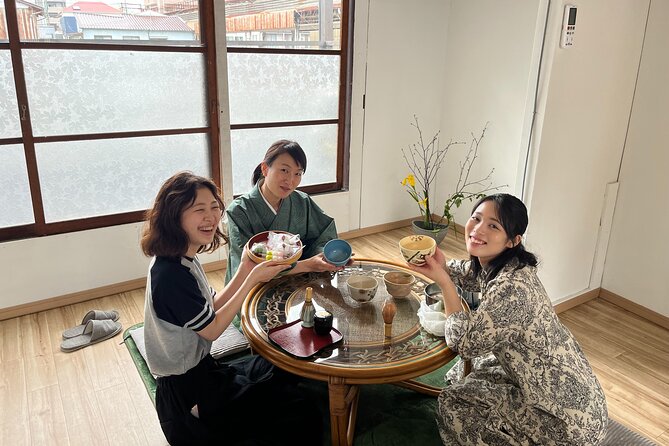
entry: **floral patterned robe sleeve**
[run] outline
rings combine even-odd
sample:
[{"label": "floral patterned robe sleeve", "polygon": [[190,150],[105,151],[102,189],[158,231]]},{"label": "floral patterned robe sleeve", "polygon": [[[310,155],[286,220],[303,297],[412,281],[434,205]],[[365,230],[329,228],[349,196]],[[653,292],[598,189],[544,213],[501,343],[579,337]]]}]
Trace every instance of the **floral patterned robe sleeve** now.
[{"label": "floral patterned robe sleeve", "polygon": [[458,286],[464,290],[476,292],[480,292],[480,286],[478,281],[473,277],[469,273],[471,262],[470,260],[459,260],[453,259],[448,262],[446,270],[448,271],[452,281],[457,286]]},{"label": "floral patterned robe sleeve", "polygon": [[[514,319],[522,316],[505,307],[505,303],[496,299],[484,299],[476,312],[468,313],[462,311],[451,314],[447,319],[445,326],[445,337],[448,346],[459,353],[462,358],[472,358],[488,354],[499,344],[511,341],[518,336],[515,332],[522,326],[514,323]],[[504,284],[494,289],[496,293],[507,294],[514,292],[512,285]]]}]

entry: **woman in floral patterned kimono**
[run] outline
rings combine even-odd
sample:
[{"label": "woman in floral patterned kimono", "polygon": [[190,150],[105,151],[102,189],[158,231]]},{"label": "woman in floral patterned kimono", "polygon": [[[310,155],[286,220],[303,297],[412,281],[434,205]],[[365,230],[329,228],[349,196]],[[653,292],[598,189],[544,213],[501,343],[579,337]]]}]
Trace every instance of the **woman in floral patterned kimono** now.
[{"label": "woman in floral patterned kimono", "polygon": [[[579,345],[567,328],[561,324],[536,273],[537,258],[523,247],[522,238],[528,224],[527,209],[520,200],[509,194],[497,194],[480,199],[465,227],[466,246],[471,260],[452,260],[446,263],[444,254],[438,249],[425,265],[414,269],[434,280],[442,289],[446,316],[445,335],[447,344],[463,358],[473,358],[473,371],[463,378],[461,365],[454,367],[448,375],[452,385],[445,387],[438,399],[438,426],[444,445],[596,445],[603,439],[608,421],[606,400],[601,387]],[[471,313],[462,311],[455,284],[468,291],[480,291],[482,296],[479,308]]]}]

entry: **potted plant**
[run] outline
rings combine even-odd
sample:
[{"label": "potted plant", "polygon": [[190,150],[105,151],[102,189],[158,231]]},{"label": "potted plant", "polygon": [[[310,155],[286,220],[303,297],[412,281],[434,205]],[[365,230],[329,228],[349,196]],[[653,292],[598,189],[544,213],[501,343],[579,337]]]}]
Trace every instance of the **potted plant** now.
[{"label": "potted plant", "polygon": [[449,225],[454,222],[453,212],[465,201],[471,201],[483,197],[486,193],[506,186],[493,186],[491,178],[494,168],[485,177],[475,180],[470,180],[471,170],[478,156],[479,147],[487,129],[487,123],[477,138],[472,132],[468,150],[464,158],[460,163],[460,173],[454,190],[447,198],[440,214],[433,214],[434,207],[431,200],[437,185],[436,178],[448,152],[453,146],[467,144],[463,142],[455,142],[451,139],[445,146],[441,146],[439,140],[440,130],[429,141],[424,139],[417,117],[414,114],[414,123],[410,124],[418,131],[418,141],[402,151],[403,157],[411,173],[402,181],[402,185],[418,205],[422,220],[413,221],[413,228],[416,233],[429,235],[439,244],[445,236]]}]

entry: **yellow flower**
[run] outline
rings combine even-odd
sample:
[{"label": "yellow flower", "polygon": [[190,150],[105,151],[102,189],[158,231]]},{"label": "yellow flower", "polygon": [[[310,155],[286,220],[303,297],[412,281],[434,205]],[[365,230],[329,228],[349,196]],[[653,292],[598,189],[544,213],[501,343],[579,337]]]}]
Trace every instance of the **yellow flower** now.
[{"label": "yellow flower", "polygon": [[402,185],[406,186],[407,184],[412,187],[415,187],[415,177],[411,174],[410,174],[402,181]]},{"label": "yellow flower", "polygon": [[427,207],[427,203],[428,199],[426,196],[423,200],[418,201],[419,206],[425,208]]}]

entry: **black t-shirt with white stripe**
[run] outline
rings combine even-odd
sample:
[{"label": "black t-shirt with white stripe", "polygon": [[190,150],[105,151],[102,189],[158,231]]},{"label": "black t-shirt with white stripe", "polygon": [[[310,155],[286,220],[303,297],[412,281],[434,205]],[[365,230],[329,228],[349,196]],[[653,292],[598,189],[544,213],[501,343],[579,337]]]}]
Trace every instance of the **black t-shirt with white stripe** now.
[{"label": "black t-shirt with white stripe", "polygon": [[154,374],[162,376],[183,374],[196,365],[211,350],[211,342],[196,334],[214,320],[213,299],[215,292],[210,286],[203,270],[197,258],[192,259],[185,257],[178,258],[156,257],[151,263],[148,274],[145,307],[145,340],[147,351],[147,360],[149,367]]}]

